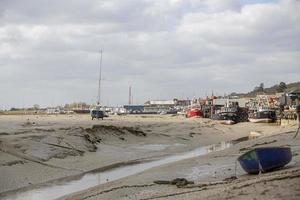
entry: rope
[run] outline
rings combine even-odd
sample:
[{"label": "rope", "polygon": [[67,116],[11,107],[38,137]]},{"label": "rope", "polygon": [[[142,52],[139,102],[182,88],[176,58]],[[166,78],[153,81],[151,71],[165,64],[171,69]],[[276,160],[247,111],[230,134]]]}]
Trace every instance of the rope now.
[{"label": "rope", "polygon": [[295,139],[296,138],[299,132],[300,126],[300,104],[298,104],[296,108],[296,110],[298,121],[298,128],[296,133],[294,137],[292,138]]},{"label": "rope", "polygon": [[299,132],[300,126],[300,121],[298,127],[298,128],[295,135],[294,136],[293,138],[294,140],[297,136]]}]

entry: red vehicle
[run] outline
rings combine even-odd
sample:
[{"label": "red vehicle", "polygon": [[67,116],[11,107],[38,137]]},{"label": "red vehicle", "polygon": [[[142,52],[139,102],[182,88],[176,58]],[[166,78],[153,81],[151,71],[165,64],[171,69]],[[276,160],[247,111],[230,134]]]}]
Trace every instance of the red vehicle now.
[{"label": "red vehicle", "polygon": [[203,113],[200,109],[196,108],[191,108],[193,109],[188,110],[186,116],[187,118],[198,117],[203,117]]}]

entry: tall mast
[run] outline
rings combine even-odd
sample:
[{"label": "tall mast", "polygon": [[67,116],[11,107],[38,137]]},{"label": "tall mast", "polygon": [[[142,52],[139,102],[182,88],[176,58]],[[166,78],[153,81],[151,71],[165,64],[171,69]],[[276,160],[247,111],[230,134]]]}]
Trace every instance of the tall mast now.
[{"label": "tall mast", "polygon": [[102,50],[100,50],[100,63],[99,78],[98,93],[97,105],[100,105],[101,97],[101,82],[102,76],[101,78],[102,73],[101,75],[102,71]]},{"label": "tall mast", "polygon": [[128,102],[130,106],[132,103],[132,97],[131,84],[129,87],[129,102]]}]

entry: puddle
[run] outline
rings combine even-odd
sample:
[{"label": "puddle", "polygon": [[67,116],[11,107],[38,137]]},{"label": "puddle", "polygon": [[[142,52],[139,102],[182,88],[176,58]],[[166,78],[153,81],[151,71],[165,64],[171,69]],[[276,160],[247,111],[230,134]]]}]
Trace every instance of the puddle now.
[{"label": "puddle", "polygon": [[152,151],[156,151],[163,150],[171,146],[180,146],[184,144],[182,144],[176,143],[172,145],[166,144],[150,144],[139,146],[135,146],[131,147],[132,149],[147,150]]},{"label": "puddle", "polygon": [[174,162],[203,155],[215,151],[220,151],[232,146],[232,142],[223,142],[218,144],[198,148],[188,152],[171,156],[166,157],[161,159],[142,163],[119,167],[105,171],[88,173],[74,180],[63,181],[50,183],[36,188],[32,188],[28,190],[23,190],[15,192],[2,197],[0,194],[0,199],[7,200],[50,200],[58,198],[68,194],[80,191],[94,186],[123,178],[132,175],[136,174],[155,167]]},{"label": "puddle", "polygon": [[152,151],[156,151],[163,150],[170,146],[171,145],[157,144],[150,144],[148,145],[147,145],[132,147],[134,149],[149,150]]}]

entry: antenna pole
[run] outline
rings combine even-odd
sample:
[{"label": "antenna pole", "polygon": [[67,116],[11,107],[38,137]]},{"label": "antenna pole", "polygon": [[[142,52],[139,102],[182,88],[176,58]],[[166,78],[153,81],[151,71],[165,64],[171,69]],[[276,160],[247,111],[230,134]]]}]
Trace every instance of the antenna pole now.
[{"label": "antenna pole", "polygon": [[100,63],[99,78],[98,93],[98,100],[97,105],[100,105],[101,97],[101,82],[102,76],[101,78],[102,74],[101,75],[102,71],[102,50],[100,50]]},{"label": "antenna pole", "polygon": [[131,84],[129,87],[129,103],[128,101],[129,105],[131,105],[132,101],[132,97],[131,88]]}]

